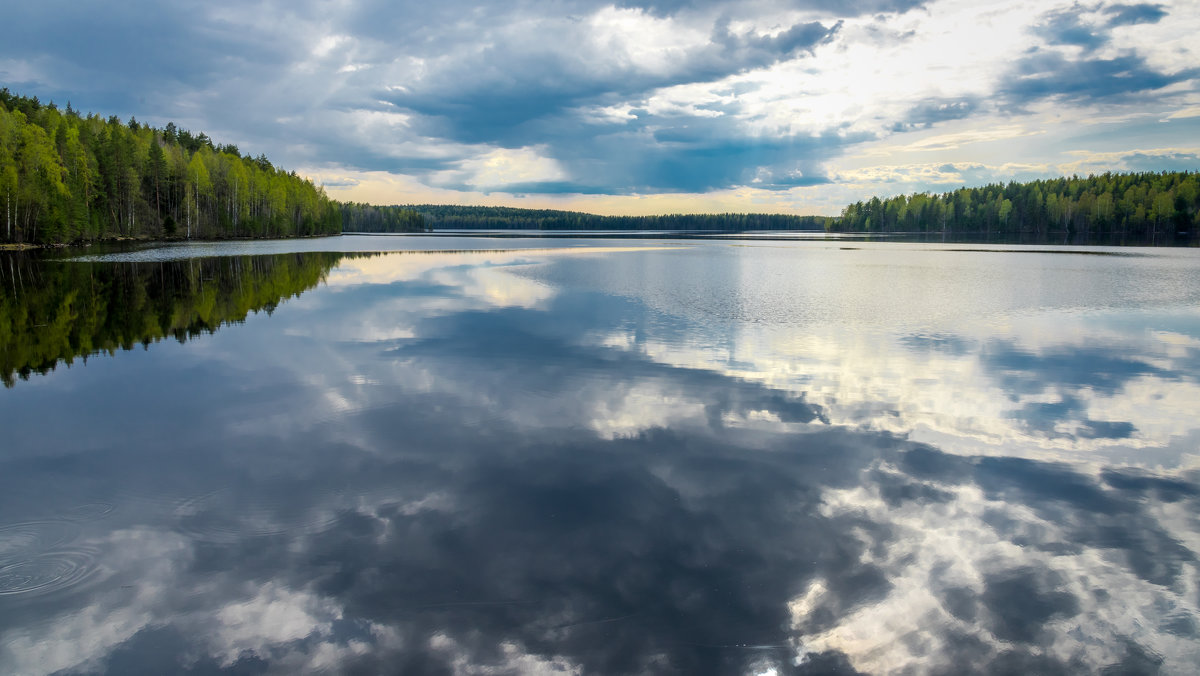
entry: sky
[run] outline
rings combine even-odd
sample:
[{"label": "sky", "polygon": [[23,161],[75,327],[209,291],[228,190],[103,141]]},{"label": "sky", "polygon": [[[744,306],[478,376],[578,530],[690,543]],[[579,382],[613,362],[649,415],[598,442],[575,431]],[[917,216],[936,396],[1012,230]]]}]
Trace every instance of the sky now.
[{"label": "sky", "polygon": [[749,211],[835,215],[847,203],[870,197],[1102,171],[1200,170],[1200,0],[1147,3],[954,0],[738,0],[515,0],[503,3],[290,0],[264,3],[48,0],[5,8],[7,32],[0,44],[0,86],[78,109],[163,125],[170,121],[310,177],[336,198],[379,203],[449,203],[573,209],[608,214]]}]

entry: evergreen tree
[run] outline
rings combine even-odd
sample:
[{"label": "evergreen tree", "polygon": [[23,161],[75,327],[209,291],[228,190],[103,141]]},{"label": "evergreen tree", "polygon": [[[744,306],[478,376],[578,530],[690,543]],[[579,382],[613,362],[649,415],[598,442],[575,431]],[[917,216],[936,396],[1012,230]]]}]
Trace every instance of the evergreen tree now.
[{"label": "evergreen tree", "polygon": [[335,234],[341,232],[341,209],[308,180],[274,167],[265,157],[243,158],[236,146],[224,145],[217,152],[208,136],[179,129],[171,122],[160,132],[131,118],[124,124],[115,115],[105,119],[95,115],[81,116],[69,105],[65,114],[32,98],[20,97],[0,89],[0,242],[58,243],[114,237],[157,237],[174,235],[178,224],[185,224],[193,236],[222,237],[270,234],[276,236]]}]

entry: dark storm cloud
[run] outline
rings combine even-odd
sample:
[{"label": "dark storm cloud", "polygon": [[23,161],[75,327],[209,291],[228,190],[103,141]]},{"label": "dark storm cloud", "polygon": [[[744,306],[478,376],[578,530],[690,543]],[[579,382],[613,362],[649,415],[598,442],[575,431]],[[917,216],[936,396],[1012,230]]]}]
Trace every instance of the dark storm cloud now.
[{"label": "dark storm cloud", "polygon": [[1110,15],[1109,26],[1133,25],[1145,23],[1156,23],[1169,14],[1162,4],[1140,3],[1138,4],[1116,4],[1108,5],[1104,10],[1106,14]]},{"label": "dark storm cloud", "polygon": [[1111,42],[1111,29],[1121,26],[1149,23],[1156,23],[1167,15],[1163,5],[1143,3],[1144,4],[1116,4],[1106,6],[1100,11],[1109,18],[1104,24],[1092,24],[1083,17],[1088,8],[1077,5],[1070,8],[1051,12],[1044,15],[1042,23],[1036,26],[1034,31],[1052,45],[1072,45],[1092,50]]},{"label": "dark storm cloud", "polygon": [[[716,17],[708,44],[691,48],[666,71],[653,73],[625,67],[614,70],[562,55],[571,48],[553,33],[529,41],[498,32],[516,20],[536,18],[555,31],[538,3],[473,8],[465,13],[452,3],[398,8],[358,2],[326,23],[326,32],[393,41],[396,34],[406,36],[393,52],[359,54],[369,64],[406,55],[420,56],[434,67],[423,83],[403,93],[367,85],[369,72],[331,75],[330,82],[339,95],[333,107],[296,89],[270,99],[276,114],[288,118],[286,135],[275,117],[261,118],[265,93],[257,85],[277,81],[292,65],[307,58],[320,33],[297,34],[294,42],[238,26],[245,13],[231,10],[223,14],[200,5],[106,8],[88,5],[52,15],[26,5],[15,19],[27,29],[11,42],[13,56],[42,55],[55,85],[32,85],[54,99],[74,99],[76,106],[110,109],[165,124],[172,94],[183,94],[193,101],[203,91],[208,109],[186,113],[206,116],[205,131],[232,137],[247,150],[283,146],[272,158],[287,165],[330,157],[353,168],[424,175],[455,168],[462,155],[397,154],[385,146],[346,135],[344,115],[361,110],[390,111],[377,100],[390,101],[414,116],[409,129],[433,143],[444,141],[512,148],[535,144],[549,145],[573,180],[513,184],[506,189],[527,192],[700,191],[750,182],[762,166],[779,165],[763,187],[784,188],[823,182],[818,165],[846,141],[829,139],[820,144],[747,142],[725,121],[704,126],[719,137],[685,144],[646,136],[641,130],[673,123],[644,113],[636,123],[607,131],[579,117],[578,107],[635,100],[660,87],[708,81],[800,56],[837,33],[838,22],[801,22],[771,36],[736,35],[729,30],[729,18]],[[842,3],[816,3],[811,7],[841,17],[869,11],[907,10],[917,3],[882,3],[850,9]],[[325,13],[320,8],[301,5],[283,14],[284,21],[303,26]],[[718,11],[713,2],[694,6],[656,6],[654,14],[666,17],[681,11]],[[583,16],[604,7],[604,3],[579,2],[566,8]],[[87,39],[44,40],[45,35],[84,35]],[[98,79],[88,69],[97,63],[107,75]],[[470,183],[443,183],[446,187],[474,189]],[[139,91],[140,104],[121,93]],[[153,82],[148,98],[139,82]],[[307,139],[303,146],[292,146],[299,133]]]},{"label": "dark storm cloud", "polygon": [[1071,45],[1083,47],[1090,50],[1100,46],[1108,42],[1109,36],[1105,33],[1094,30],[1091,26],[1082,20],[1080,6],[1075,6],[1071,8],[1049,13],[1045,17],[1045,21],[1035,28],[1035,32],[1046,40],[1048,44],[1057,45]]},{"label": "dark storm cloud", "polygon": [[[861,2],[852,0],[794,0],[788,4],[793,8],[824,12],[831,16],[846,17],[866,15],[885,12],[896,12],[901,13],[922,7],[927,4],[927,0],[869,0]],[[642,9],[659,16],[668,16],[704,8],[728,8],[737,5],[726,0],[617,0],[616,6]]]},{"label": "dark storm cloud", "polygon": [[[1145,97],[1170,85],[1188,81],[1200,76],[1200,68],[1187,68],[1173,72],[1154,69],[1137,50],[1125,49],[1114,58],[1097,58],[1092,54],[1097,48],[1111,44],[1113,29],[1120,26],[1156,22],[1167,15],[1162,5],[1144,4],[1131,5],[1118,4],[1103,7],[1101,13],[1109,17],[1107,22],[1097,24],[1087,20],[1083,14],[1097,9],[1078,5],[1045,14],[1032,31],[1046,41],[1044,46],[1036,47],[1015,62],[1006,79],[1000,83],[997,92],[1005,101],[1005,105],[1018,110],[1030,102],[1046,99],[1083,103],[1128,100],[1134,95]],[[1073,46],[1083,48],[1083,53],[1077,57],[1052,48],[1054,46]]]},{"label": "dark storm cloud", "polygon": [[[588,119],[581,109],[640,100],[660,87],[710,81],[795,57],[836,35],[841,24],[799,23],[772,37],[733,35],[725,18],[717,22],[707,45],[687,51],[664,73],[623,67],[613,70],[577,60],[556,57],[553,44],[537,49],[521,43],[501,42],[464,59],[457,59],[425,84],[404,92],[380,92],[380,97],[418,115],[417,129],[425,134],[470,143],[486,143],[510,148],[545,143],[574,180],[507,188],[520,191],[601,193],[608,192],[702,191],[751,182],[760,167],[800,164],[806,177],[818,173],[816,167],[845,143],[845,139],[746,139],[736,129],[737,104],[700,108],[719,117],[664,113],[652,114],[635,107],[632,119],[615,124]],[[786,175],[766,186],[791,187]],[[453,183],[446,186],[470,190],[470,183]],[[801,184],[820,182],[821,178],[806,178]]]},{"label": "dark storm cloud", "polygon": [[829,26],[816,22],[797,24],[775,37],[738,36],[729,32],[727,18],[714,25],[711,41],[707,45],[684,52],[667,72],[657,73],[626,67],[613,70],[597,64],[561,57],[554,42],[541,46],[510,42],[496,43],[457,60],[427,79],[427,83],[405,92],[379,92],[379,97],[430,119],[423,121],[429,131],[467,143],[489,142],[509,148],[539,142],[542,127],[532,124],[562,115],[577,107],[639,98],[660,87],[709,81],[778,62],[826,41],[838,31],[840,23]]},{"label": "dark storm cloud", "polygon": [[18,29],[10,31],[0,46],[0,57],[30,60],[46,72],[50,80],[26,83],[38,89],[47,88],[45,98],[53,97],[63,106],[69,98],[80,108],[94,106],[99,113],[145,114],[148,99],[213,90],[229,78],[285,63],[295,57],[295,49],[282,51],[265,39],[252,39],[229,23],[211,20],[203,3],[168,4],[139,1],[115,4],[53,1],[37,4],[20,4],[5,8],[5,23]]},{"label": "dark storm cloud", "polygon": [[829,41],[841,26],[841,21],[828,28],[820,22],[813,22],[796,24],[774,36],[754,36],[738,35],[730,31],[730,19],[724,16],[713,29],[713,44],[723,48],[723,53],[707,55],[707,59],[713,62],[705,79],[715,79],[727,73],[729,67],[722,64],[747,64],[736,67],[739,72],[753,65],[766,65],[794,56],[798,53],[811,50],[820,43]]},{"label": "dark storm cloud", "polygon": [[[735,3],[722,0],[573,0],[551,4],[527,0],[498,4],[392,2],[361,0],[337,5],[311,2],[224,6],[211,3],[28,3],[8,9],[5,18],[15,29],[0,44],[0,57],[12,64],[0,76],[7,86],[81,108],[162,124],[173,120],[286,166],[340,165],[351,170],[378,170],[407,174],[442,188],[550,193],[692,192],[744,185],[781,190],[825,182],[825,164],[851,145],[884,133],[917,130],[1050,98],[1082,103],[1150,95],[1154,90],[1195,77],[1196,72],[1158,72],[1131,48],[1111,60],[1088,57],[1101,45],[1112,46],[1113,28],[1160,21],[1168,14],[1165,4],[1114,4],[1092,9],[1103,20],[1092,25],[1070,10],[1045,15],[1034,30],[1044,47],[1018,60],[991,104],[986,96],[918,101],[906,114],[882,122],[879,131],[838,135],[851,121],[832,122],[829,128],[764,135],[747,131],[747,119],[757,115],[734,100],[651,114],[643,104],[666,87],[709,83],[789,61],[811,59],[814,50],[844,38],[844,22],[859,17],[878,17],[863,30],[875,44],[911,37],[889,26],[895,16],[924,8],[921,0],[763,2]],[[700,36],[649,67],[610,45],[587,45],[598,29],[588,23],[601,13],[613,11],[676,24],[637,38],[637,47],[656,48],[667,35],[686,33]],[[567,179],[516,180],[511,185],[479,186],[461,164],[497,148],[537,147],[566,171]],[[371,126],[363,122],[366,113],[408,114],[404,124]],[[610,106],[633,107],[631,120],[601,120],[591,112]],[[806,13],[773,26],[770,17],[798,10]],[[739,23],[747,19],[771,33],[743,32]],[[1065,56],[1055,48],[1083,46],[1084,56]]]},{"label": "dark storm cloud", "polygon": [[[843,141],[835,137],[742,141],[704,135],[703,128],[719,128],[719,124],[702,118],[674,128],[657,130],[651,138],[638,137],[631,148],[617,146],[614,150],[639,153],[635,165],[623,167],[626,176],[602,174],[605,185],[617,185],[634,192],[667,191],[686,191],[699,192],[736,185],[753,185],[760,188],[784,189],[798,185],[815,185],[829,182],[819,163],[834,154]],[[568,166],[587,161],[583,158],[568,158]],[[611,171],[621,167],[613,164]]]},{"label": "dark storm cloud", "polygon": [[904,116],[902,120],[895,123],[893,130],[899,132],[929,128],[941,122],[962,119],[968,117],[979,109],[981,102],[975,98],[953,99],[944,99],[937,98],[924,100],[909,110]]},{"label": "dark storm cloud", "polygon": [[1141,95],[1196,78],[1200,73],[1200,68],[1191,68],[1171,73],[1157,70],[1147,64],[1144,58],[1135,54],[1119,56],[1110,59],[1096,58],[1069,59],[1061,53],[1048,51],[1036,51],[1017,61],[1008,80],[1002,84],[998,93],[1004,96],[1010,105],[1019,107],[1031,102],[1048,99],[1085,103],[1119,99],[1127,100],[1134,95]]}]

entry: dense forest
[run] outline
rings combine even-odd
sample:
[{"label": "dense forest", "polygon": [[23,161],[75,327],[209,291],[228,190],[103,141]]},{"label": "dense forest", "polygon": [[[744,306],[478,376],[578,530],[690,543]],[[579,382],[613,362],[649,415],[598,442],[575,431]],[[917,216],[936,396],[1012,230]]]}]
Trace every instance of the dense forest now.
[{"label": "dense forest", "polygon": [[[960,189],[942,194],[919,193],[850,204],[839,217],[797,216],[774,214],[707,214],[639,216],[604,216],[568,211],[453,205],[413,205],[382,207],[350,205],[371,217],[358,219],[362,226],[345,230],[364,232],[411,232],[423,230],[482,229],[656,231],[726,231],[817,230],[870,233],[935,233],[958,237],[989,237],[1022,236],[1033,241],[1049,241],[1069,237],[1074,241],[1102,240],[1114,243],[1176,243],[1187,240],[1200,229],[1200,174],[1189,172],[1107,173],[1096,176],[1062,178]],[[342,217],[349,224],[349,212]]]},{"label": "dense forest", "polygon": [[1160,173],[1107,173],[1097,176],[1061,178],[960,189],[939,195],[924,193],[860,202],[847,206],[829,230],[845,232],[899,232],[1002,235],[1023,234],[1044,237],[1069,234],[1076,239],[1103,238],[1119,242],[1124,239],[1153,243],[1173,240],[1180,235],[1189,236],[1200,228],[1200,174],[1189,172],[1164,172]]},{"label": "dense forest", "polygon": [[25,379],[35,372],[44,374],[63,362],[71,364],[75,358],[132,349],[170,336],[184,343],[190,337],[215,331],[223,324],[244,321],[250,312],[272,312],[279,303],[317,285],[346,254],[314,253],[192,259],[158,263],[105,263],[38,261],[19,253],[0,254],[0,379],[10,388],[18,377]]},{"label": "dense forest", "polygon": [[0,89],[0,242],[60,243],[116,238],[172,238],[285,237],[341,233],[341,209],[308,180],[273,166],[264,156],[244,157],[234,145],[215,145],[204,133],[194,134],[170,124],[159,130],[136,121],[79,114],[68,104],[65,110]]},{"label": "dense forest", "polygon": [[131,120],[85,115],[0,89],[0,243],[52,244],[122,238],[176,238],[285,237],[358,232],[413,232],[460,229],[524,230],[717,231],[823,230],[833,232],[941,234],[945,237],[1018,236],[1047,242],[1056,238],[1135,243],[1170,243],[1190,240],[1200,228],[1200,174],[1192,172],[1115,173],[963,188],[941,194],[919,193],[857,202],[844,208],[839,217],[774,214],[675,214],[644,216],[605,216],[571,211],[451,205],[378,205],[334,202],[311,181],[273,166],[265,156],[243,156],[234,145],[215,145],[205,133],[194,134],[170,124],[161,130]]},{"label": "dense forest", "polygon": [[343,232],[374,233],[393,233],[422,232],[428,229],[425,218],[419,213],[411,208],[396,206],[380,206],[353,202],[340,204]]},{"label": "dense forest", "polygon": [[831,219],[826,217],[776,214],[678,214],[643,216],[604,216],[580,212],[499,207],[444,205],[407,205],[389,208],[419,213],[426,227],[433,230],[456,229],[479,229],[578,230],[653,231],[657,230],[676,231],[818,230],[825,229]]}]

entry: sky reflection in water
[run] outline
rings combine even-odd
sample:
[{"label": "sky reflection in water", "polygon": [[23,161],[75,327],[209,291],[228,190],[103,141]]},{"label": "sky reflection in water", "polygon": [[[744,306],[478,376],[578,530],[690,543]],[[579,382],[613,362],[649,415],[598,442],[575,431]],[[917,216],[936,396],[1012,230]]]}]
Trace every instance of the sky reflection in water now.
[{"label": "sky reflection in water", "polygon": [[1200,550],[1197,404],[1200,400],[1200,263],[1193,251],[1141,251],[1129,257],[955,251],[952,246],[589,242],[590,250],[391,254],[343,260],[318,288],[214,334],[90,360],[0,390],[0,423],[9,434],[0,458],[0,671],[16,673],[291,673],[299,671],[434,673],[870,673],[1057,672],[1191,673],[1200,658],[1196,553]]}]

